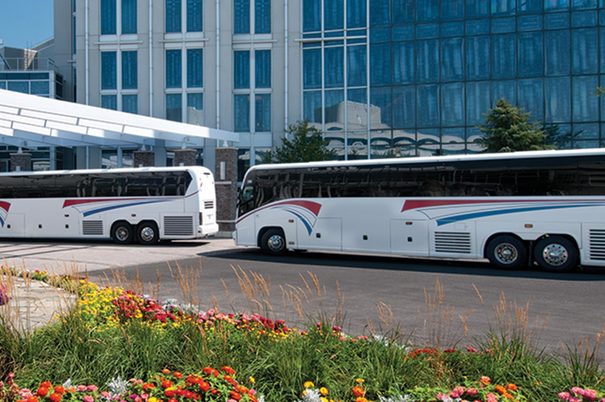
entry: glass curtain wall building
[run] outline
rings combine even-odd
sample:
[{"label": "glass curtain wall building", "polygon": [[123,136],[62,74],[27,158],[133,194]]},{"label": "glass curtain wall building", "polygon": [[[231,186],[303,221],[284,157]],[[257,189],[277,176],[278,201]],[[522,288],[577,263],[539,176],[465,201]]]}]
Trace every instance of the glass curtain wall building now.
[{"label": "glass curtain wall building", "polygon": [[475,142],[482,135],[478,127],[484,122],[485,114],[498,99],[503,98],[525,109],[539,125],[556,126],[565,139],[561,145],[567,148],[600,147],[605,143],[605,103],[597,94],[597,88],[605,83],[605,16],[605,1],[599,0],[304,0],[302,10],[303,117],[321,129],[342,158],[357,158],[478,152],[482,148]]}]

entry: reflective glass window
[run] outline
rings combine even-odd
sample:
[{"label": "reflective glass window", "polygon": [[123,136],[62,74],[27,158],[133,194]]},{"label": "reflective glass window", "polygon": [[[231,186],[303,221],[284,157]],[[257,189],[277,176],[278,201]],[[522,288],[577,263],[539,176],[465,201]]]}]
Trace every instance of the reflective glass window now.
[{"label": "reflective glass window", "polygon": [[166,119],[168,120],[180,122],[182,121],[182,98],[181,94],[166,94]]},{"label": "reflective glass window", "polygon": [[545,15],[544,20],[544,24],[547,29],[563,29],[569,27],[569,13],[550,13]]},{"label": "reflective glass window", "polygon": [[494,35],[492,38],[492,78],[505,78],[514,77],[516,74],[516,46],[515,35]]},{"label": "reflective glass window", "polygon": [[121,6],[122,8],[122,13],[121,17],[122,21],[122,25],[121,34],[132,34],[137,33],[137,9],[136,0],[122,0]]},{"label": "reflective glass window", "polygon": [[271,132],[271,94],[255,94],[255,128],[256,132]]},{"label": "reflective glass window", "polygon": [[47,81],[31,81],[30,84],[31,89],[30,92],[31,94],[42,95],[49,95],[50,87],[49,82]]},{"label": "reflective glass window", "polygon": [[515,81],[511,80],[501,80],[497,81],[492,81],[492,104],[494,104],[500,99],[504,99],[512,104],[516,104],[516,94],[517,86]]},{"label": "reflective glass window", "polygon": [[582,76],[580,77],[572,77],[572,83],[573,87],[572,90],[573,98],[572,102],[573,114],[572,114],[574,122],[598,121],[599,118],[598,113],[598,98],[596,95],[596,89],[598,86],[598,80],[597,76]]},{"label": "reflective glass window", "polygon": [[255,33],[260,34],[265,34],[271,32],[271,0],[255,0]]},{"label": "reflective glass window", "polygon": [[491,0],[491,7],[492,15],[510,15],[515,13],[515,6],[516,0]]},{"label": "reflective glass window", "polygon": [[111,52],[101,52],[101,89],[117,89],[117,55],[115,51]]},{"label": "reflective glass window", "polygon": [[271,50],[255,50],[255,82],[256,88],[271,88]]},{"label": "reflective glass window", "polygon": [[325,48],[325,75],[324,79],[326,88],[342,87],[344,84],[344,47]]},{"label": "reflective glass window", "polygon": [[138,96],[136,95],[123,95],[122,98],[122,111],[129,113],[137,114],[138,112]]},{"label": "reflective glass window", "polygon": [[303,0],[303,31],[308,32],[321,31],[321,0]]},{"label": "reflective glass window", "polygon": [[545,32],[546,71],[546,75],[565,75],[570,73],[570,38],[569,31],[564,30],[562,31],[549,31]]},{"label": "reflective glass window", "polygon": [[519,74],[525,77],[542,76],[544,68],[543,45],[543,36],[542,32],[534,32],[530,33],[523,33],[519,35]]},{"label": "reflective glass window", "polygon": [[324,30],[343,29],[344,15],[344,5],[343,0],[324,0]]},{"label": "reflective glass window", "polygon": [[182,69],[181,50],[166,50],[166,88],[182,88]]},{"label": "reflective glass window", "polygon": [[310,89],[321,88],[322,79],[321,60],[321,49],[305,49],[303,52],[303,85],[304,89]]},{"label": "reflective glass window", "polygon": [[519,0],[519,11],[523,13],[537,13],[542,12],[543,5],[544,1],[542,0]]},{"label": "reflective glass window", "polygon": [[25,81],[8,81],[8,87],[7,89],[12,91],[24,93],[28,94],[30,90],[29,87],[29,82]]},{"label": "reflective glass window", "polygon": [[460,19],[464,17],[464,0],[449,0],[441,2],[441,15],[442,19]]},{"label": "reflective glass window", "polygon": [[321,123],[322,121],[322,98],[321,91],[305,91],[303,97],[303,115],[304,119],[310,122]]},{"label": "reflective glass window", "polygon": [[245,34],[250,33],[250,0],[234,0],[234,34]]},{"label": "reflective glass window", "polygon": [[598,70],[598,58],[594,56],[598,53],[598,38],[596,29],[577,29],[572,31],[572,69],[573,73],[578,74],[596,73]]},{"label": "reflective glass window", "polygon": [[414,127],[416,122],[416,92],[414,86],[405,86],[401,87],[393,87],[393,126],[397,128]]},{"label": "reflective glass window", "polygon": [[328,123],[341,122],[340,117],[339,108],[344,100],[344,90],[326,90],[325,93],[325,122]]},{"label": "reflective glass window", "polygon": [[116,0],[101,0],[101,35],[110,34],[116,34],[116,21],[117,17],[116,10]]},{"label": "reflective glass window", "polygon": [[416,51],[416,70],[417,80],[420,82],[429,82],[438,81],[439,77],[439,51],[438,40],[426,40],[424,41],[418,41]]},{"label": "reflective glass window", "polygon": [[6,81],[0,81],[0,89],[6,89]]},{"label": "reflective glass window", "polygon": [[367,13],[366,6],[366,0],[347,0],[347,29],[353,28],[364,27],[366,26]]},{"label": "reflective glass window", "polygon": [[565,9],[569,7],[569,0],[544,0],[544,6],[545,10],[556,10]]},{"label": "reflective glass window", "polygon": [[393,0],[393,24],[402,24],[407,23],[414,22],[415,18],[415,14],[414,10],[415,0]]},{"label": "reflective glass window", "polygon": [[234,95],[234,114],[235,122],[234,127],[236,132],[250,132],[250,95]]},{"label": "reflective glass window", "polygon": [[597,0],[572,0],[572,7],[578,9],[583,9],[596,8],[597,6]]},{"label": "reflective glass window", "polygon": [[203,93],[187,93],[187,123],[198,125],[203,125],[204,121],[203,117]]},{"label": "reflective glass window", "polygon": [[523,108],[525,111],[530,113],[530,120],[543,121],[544,119],[544,107],[543,84],[543,79],[527,79],[518,81],[518,100],[519,106]]},{"label": "reflective glass window", "polygon": [[466,85],[466,121],[467,125],[476,125],[484,123],[485,115],[491,106],[491,87],[489,82],[483,81],[481,82],[468,82]]},{"label": "reflective glass window", "polygon": [[466,12],[467,16],[472,17],[488,16],[490,12],[490,3],[486,0],[466,0]]},{"label": "reflective glass window", "polygon": [[516,28],[516,19],[513,17],[507,17],[505,18],[496,18],[492,19],[492,23],[491,32],[494,33],[506,33],[515,32]]},{"label": "reflective glass window", "polygon": [[377,25],[387,25],[391,23],[391,18],[390,1],[370,1],[370,22],[372,26]]},{"label": "reflective glass window", "polygon": [[366,46],[349,46],[347,49],[347,68],[348,86],[362,86],[366,85],[366,67],[367,63],[366,50]]},{"label": "reflective glass window", "polygon": [[464,103],[464,83],[453,83],[451,84],[443,84],[441,90],[442,108],[441,125],[446,126],[463,126],[465,121],[464,110],[465,112]]},{"label": "reflective glass window", "polygon": [[393,110],[392,105],[392,92],[390,87],[376,87],[370,89],[370,103],[373,107],[377,109],[381,118],[380,123],[392,128],[392,114]]},{"label": "reflective glass window", "polygon": [[415,59],[414,54],[415,46],[414,42],[405,42],[401,43],[393,43],[393,81],[396,83],[414,83],[415,63]]},{"label": "reflective glass window", "polygon": [[597,25],[597,11],[580,11],[572,13],[572,27],[592,27]]},{"label": "reflective glass window", "polygon": [[439,15],[439,0],[422,0],[416,2],[417,13],[417,17],[418,21],[433,21],[438,19]]},{"label": "reflective glass window", "polygon": [[201,32],[203,29],[203,0],[187,0],[187,32]]},{"label": "reflective glass window", "polygon": [[450,39],[442,40],[441,74],[442,80],[449,81],[461,80],[463,77],[463,38],[454,38]]},{"label": "reflective glass window", "polygon": [[356,89],[349,89],[347,93],[347,98],[349,101],[366,104],[367,102],[367,92],[366,88],[358,88]]},{"label": "reflective glass window", "polygon": [[203,49],[187,49],[187,88],[201,88],[203,85]]},{"label": "reflective glass window", "polygon": [[234,51],[234,88],[239,89],[246,89],[250,88],[250,52],[246,50],[247,51]]},{"label": "reflective glass window", "polygon": [[439,109],[439,89],[438,85],[422,85],[417,87],[417,123],[418,127],[434,127],[439,125],[439,120],[440,116]]},{"label": "reflective glass window", "polygon": [[570,103],[571,95],[569,77],[561,77],[559,78],[550,78],[545,80],[545,90],[546,120],[549,122],[568,122],[571,120]]},{"label": "reflective glass window", "polygon": [[165,0],[165,15],[166,33],[182,32],[181,23],[181,0]]},{"label": "reflective glass window", "polygon": [[115,95],[102,95],[101,98],[101,107],[107,109],[113,110],[117,110],[117,96]]},{"label": "reflective glass window", "polygon": [[122,59],[122,89],[135,89],[138,87],[137,76],[138,78],[137,67],[137,51],[123,51],[121,55]]},{"label": "reflective glass window", "polygon": [[490,68],[489,64],[490,52],[490,38],[487,36],[479,36],[477,37],[468,37],[465,39],[466,43],[466,66],[468,79],[488,79],[490,76]]}]

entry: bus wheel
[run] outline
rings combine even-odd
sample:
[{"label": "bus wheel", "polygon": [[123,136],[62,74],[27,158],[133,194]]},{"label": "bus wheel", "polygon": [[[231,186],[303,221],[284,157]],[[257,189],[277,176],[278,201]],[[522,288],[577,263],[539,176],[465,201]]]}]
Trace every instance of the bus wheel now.
[{"label": "bus wheel", "polygon": [[266,253],[276,255],[280,255],[286,252],[286,239],[282,229],[273,228],[266,231],[262,236],[260,246],[262,250]]},{"label": "bus wheel", "polygon": [[555,235],[542,238],[536,244],[534,251],[534,257],[539,266],[545,271],[558,272],[565,272],[573,270],[577,266],[579,253],[574,243],[565,237]]},{"label": "bus wheel", "polygon": [[527,263],[527,250],[524,243],[517,237],[509,235],[499,235],[491,240],[486,247],[486,255],[490,262],[492,264],[500,268],[512,270],[520,268],[523,264]]},{"label": "bus wheel", "polygon": [[159,242],[159,231],[157,225],[153,222],[142,222],[138,225],[137,230],[138,240],[140,244],[144,245],[148,245],[155,244]]},{"label": "bus wheel", "polygon": [[134,236],[134,231],[132,226],[126,222],[118,222],[113,225],[111,235],[114,242],[118,244],[131,244]]}]

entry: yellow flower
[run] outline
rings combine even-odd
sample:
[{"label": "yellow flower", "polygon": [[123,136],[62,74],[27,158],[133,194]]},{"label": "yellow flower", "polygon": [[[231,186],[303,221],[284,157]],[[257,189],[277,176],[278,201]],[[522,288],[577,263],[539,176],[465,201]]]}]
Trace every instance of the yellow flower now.
[{"label": "yellow flower", "polygon": [[327,398],[323,397],[320,397],[320,401],[323,402],[329,402]]},{"label": "yellow flower", "polygon": [[311,388],[315,387],[314,383],[311,381],[307,381],[303,383],[305,389],[306,388]]},{"label": "yellow flower", "polygon": [[327,388],[325,387],[321,387],[319,391],[321,395],[325,396],[329,394],[329,392]]},{"label": "yellow flower", "polygon": [[154,397],[152,397],[148,399],[148,402],[158,402],[158,399]]},{"label": "yellow flower", "polygon": [[255,384],[255,378],[251,376],[249,377],[249,381],[251,384]]},{"label": "yellow flower", "polygon": [[365,382],[365,380],[361,378],[357,378],[355,381],[356,383],[361,384]]}]

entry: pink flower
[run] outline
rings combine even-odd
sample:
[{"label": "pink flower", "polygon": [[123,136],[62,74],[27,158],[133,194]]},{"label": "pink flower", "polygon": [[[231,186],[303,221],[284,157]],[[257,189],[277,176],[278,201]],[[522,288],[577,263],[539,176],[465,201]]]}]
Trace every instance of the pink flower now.
[{"label": "pink flower", "polygon": [[453,398],[460,398],[465,392],[465,388],[460,386],[457,386],[459,387],[455,387],[450,393],[450,396]]},{"label": "pink flower", "polygon": [[478,395],[478,390],[475,388],[468,388],[466,391],[466,395],[468,395],[470,397],[474,397]]},{"label": "pink flower", "polygon": [[488,393],[487,396],[486,402],[498,402],[498,399],[496,395],[492,393]]},{"label": "pink flower", "polygon": [[94,402],[94,398],[92,396],[88,395],[87,395],[83,397],[83,402]]},{"label": "pink flower", "polygon": [[466,348],[468,352],[473,353],[478,353],[479,351],[478,349],[472,346],[467,346],[467,348]]},{"label": "pink flower", "polygon": [[77,387],[77,391],[81,392],[85,392],[87,389],[88,388],[84,385],[78,385]]},{"label": "pink flower", "polygon": [[563,400],[564,401],[568,401],[570,397],[570,393],[568,392],[560,392],[558,395],[559,399]]},{"label": "pink flower", "polygon": [[581,394],[583,390],[582,388],[576,386],[571,388],[571,393],[572,393],[576,396],[582,395]]},{"label": "pink flower", "polygon": [[92,392],[94,392],[98,390],[98,387],[95,385],[88,385],[87,387],[87,391]]},{"label": "pink flower", "polygon": [[596,400],[597,396],[597,392],[594,390],[590,389],[586,388],[588,389],[584,389],[582,393],[582,396],[589,401],[593,401]]}]

